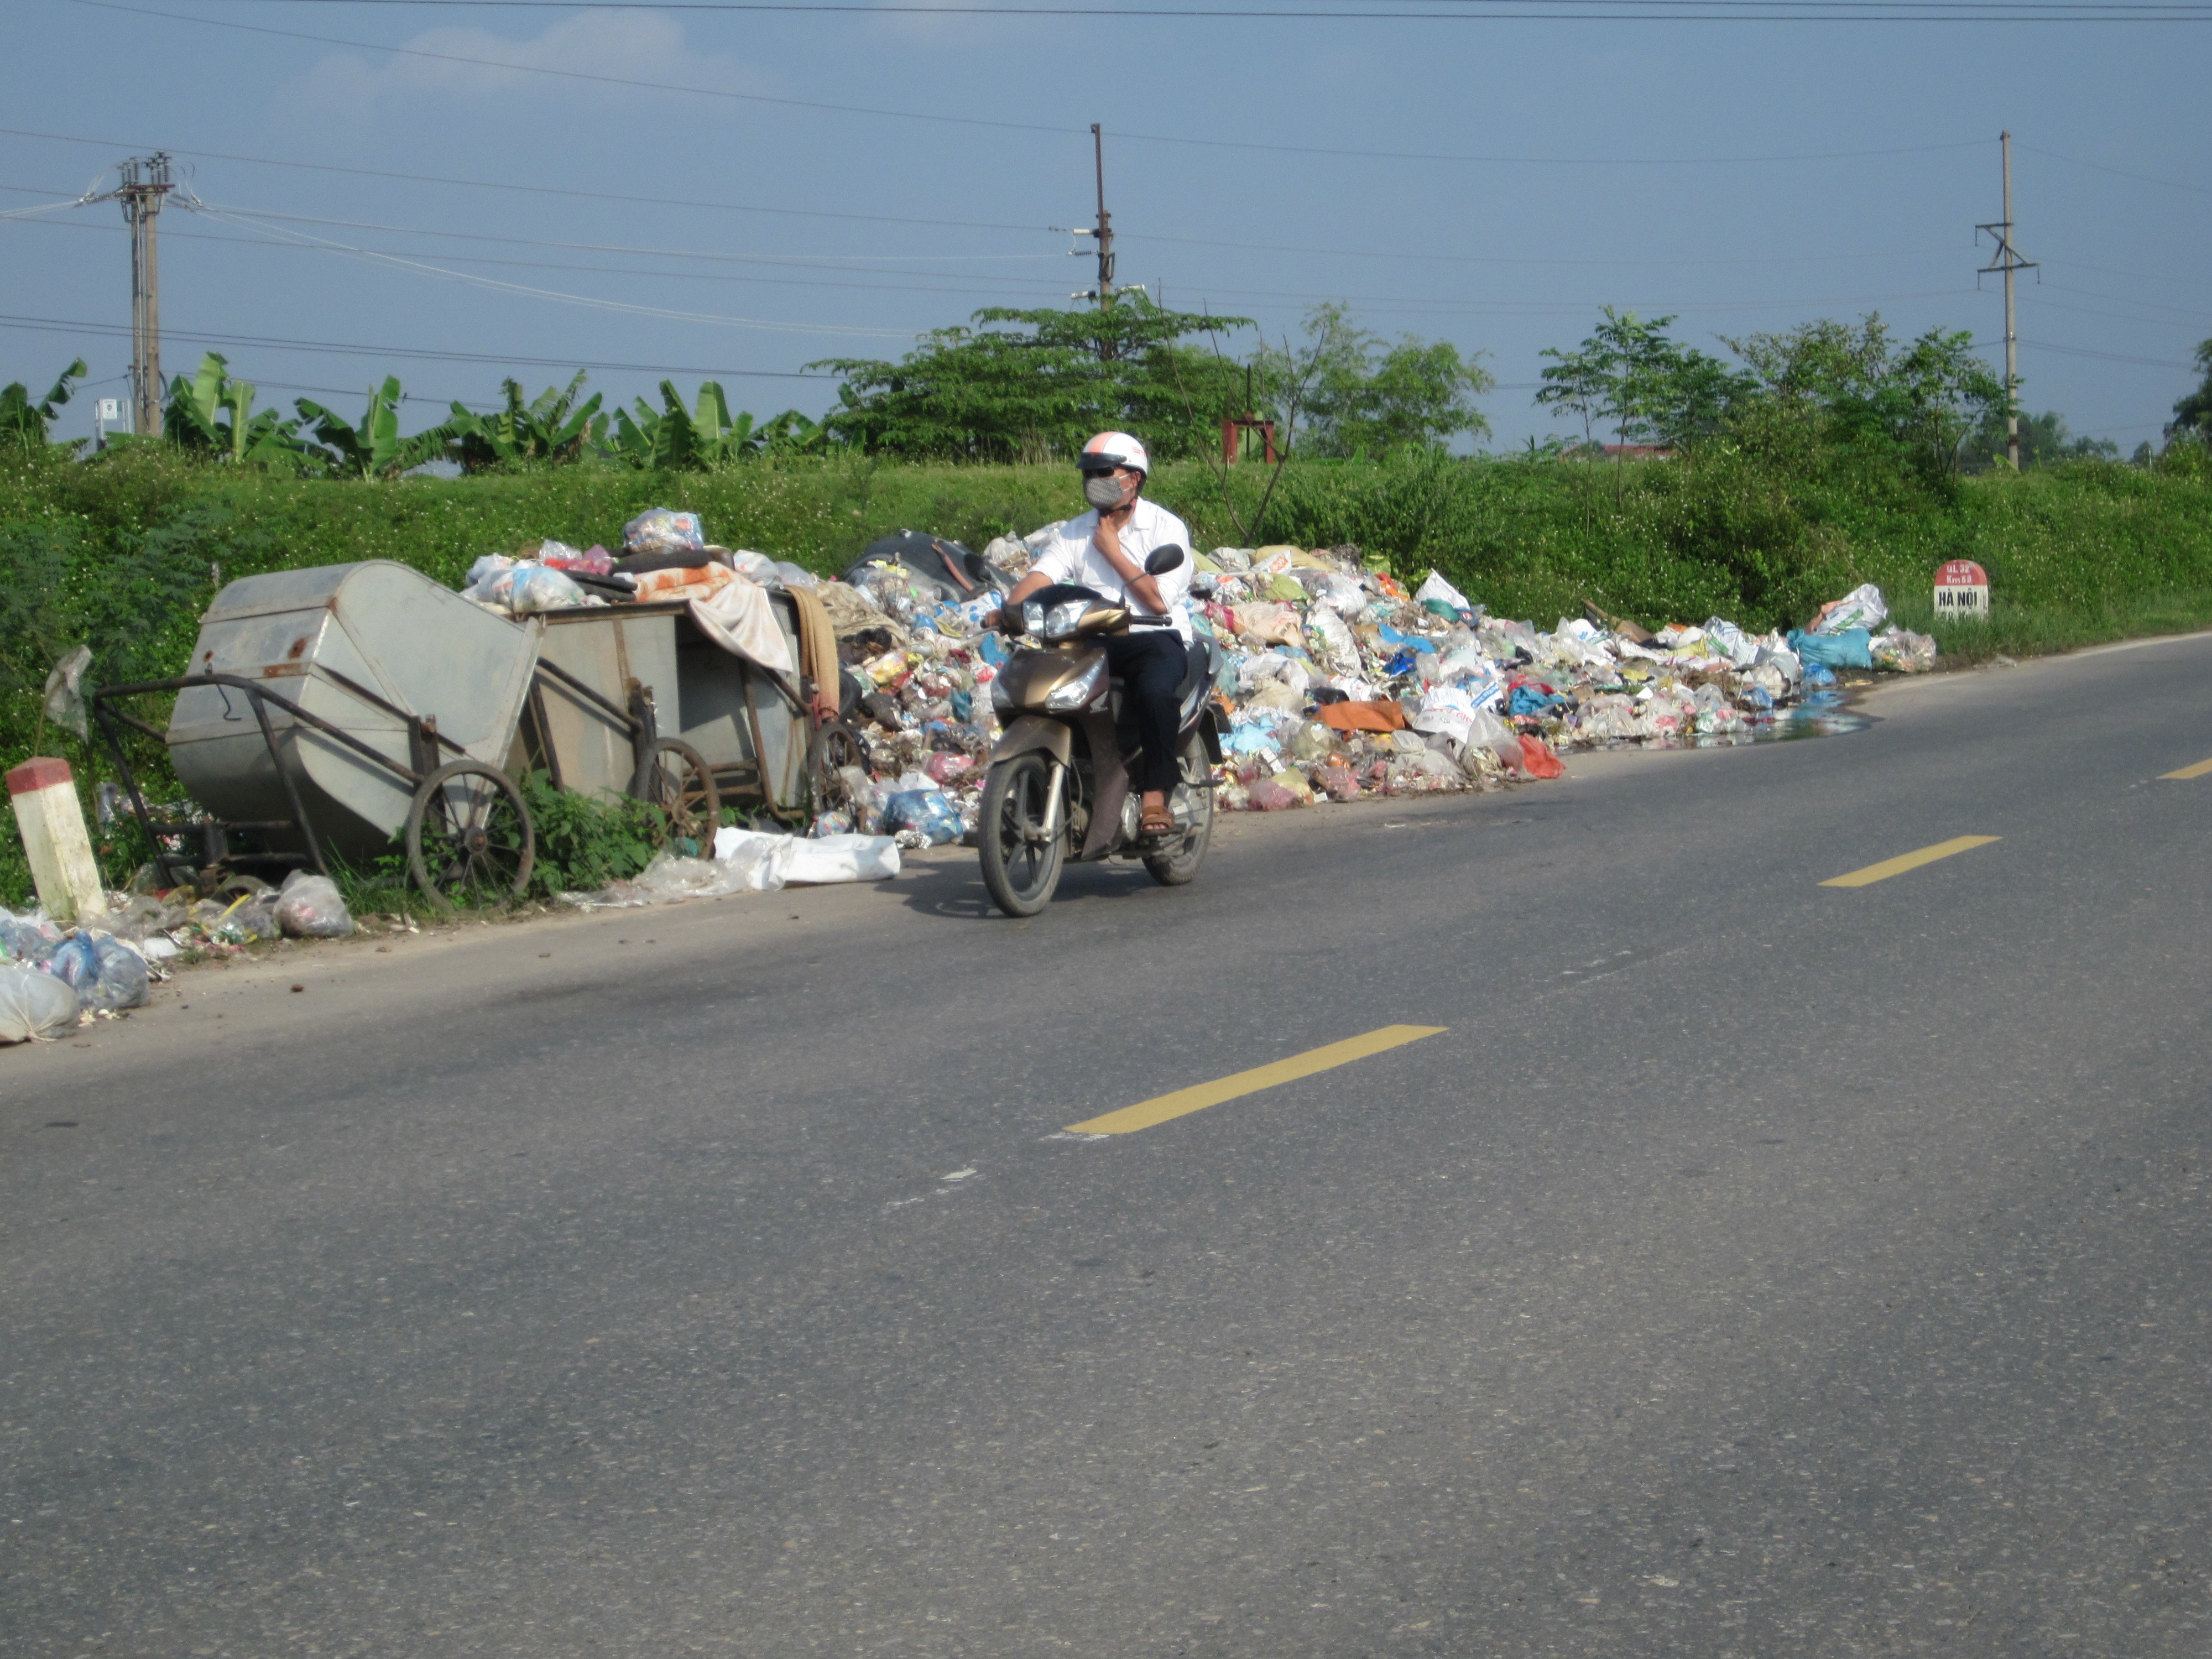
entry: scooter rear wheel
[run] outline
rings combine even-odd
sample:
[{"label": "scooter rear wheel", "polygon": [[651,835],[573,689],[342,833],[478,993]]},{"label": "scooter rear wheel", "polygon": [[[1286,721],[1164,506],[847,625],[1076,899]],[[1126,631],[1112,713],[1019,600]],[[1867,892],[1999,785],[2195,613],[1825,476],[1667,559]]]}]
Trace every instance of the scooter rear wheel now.
[{"label": "scooter rear wheel", "polygon": [[1143,856],[1144,867],[1157,883],[1170,886],[1187,884],[1195,877],[1207,851],[1213,822],[1213,793],[1207,759],[1200,738],[1194,733],[1187,735],[1180,759],[1181,786],[1176,792],[1186,809],[1187,828],[1179,840]]},{"label": "scooter rear wheel", "polygon": [[992,766],[985,784],[979,814],[980,861],[985,884],[994,903],[1007,915],[1022,919],[1039,914],[1051,900],[1061,872],[1065,851],[1065,827],[1048,835],[1045,829],[1056,771],[1044,755],[1032,750]]}]

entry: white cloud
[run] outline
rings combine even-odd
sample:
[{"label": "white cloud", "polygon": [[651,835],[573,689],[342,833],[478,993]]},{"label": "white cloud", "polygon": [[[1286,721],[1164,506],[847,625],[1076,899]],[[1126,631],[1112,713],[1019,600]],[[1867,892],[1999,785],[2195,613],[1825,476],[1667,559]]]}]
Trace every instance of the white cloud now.
[{"label": "white cloud", "polygon": [[326,118],[364,115],[382,106],[429,99],[495,102],[506,112],[520,102],[536,102],[550,118],[586,100],[599,106],[667,94],[530,71],[537,70],[680,85],[732,87],[738,69],[731,61],[688,50],[681,22],[651,11],[593,11],[560,19],[534,39],[517,40],[471,27],[428,30],[404,42],[404,51],[373,60],[354,52],[326,57],[289,89],[286,101],[299,113]]}]

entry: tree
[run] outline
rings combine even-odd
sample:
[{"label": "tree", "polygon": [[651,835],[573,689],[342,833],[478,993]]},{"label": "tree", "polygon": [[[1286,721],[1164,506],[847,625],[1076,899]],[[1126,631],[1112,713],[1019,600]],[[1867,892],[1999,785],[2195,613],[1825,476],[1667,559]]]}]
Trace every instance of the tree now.
[{"label": "tree", "polygon": [[2008,414],[2014,406],[2001,378],[1972,355],[1970,332],[1930,330],[1899,349],[1878,313],[1869,313],[1856,327],[1832,319],[1820,319],[1783,334],[1761,334],[1725,342],[1747,364],[1754,385],[1729,416],[1730,429],[1773,457],[1816,462],[1823,452],[1888,456],[1928,479],[1948,477],[1956,470],[1960,441],[1968,431]]},{"label": "tree", "polygon": [[301,398],[295,404],[303,420],[313,422],[315,435],[325,447],[318,455],[337,473],[367,478],[392,478],[442,457],[455,434],[450,422],[403,439],[398,431],[398,406],[404,397],[398,379],[389,376],[370,392],[366,414],[359,423],[351,423],[319,404]]},{"label": "tree", "polygon": [[81,380],[88,371],[84,361],[77,359],[64,370],[42,399],[33,403],[23,383],[12,383],[0,389],[0,444],[13,444],[38,448],[48,441],[48,427],[72,396],[72,381]]},{"label": "tree", "polygon": [[[2092,459],[2117,460],[2120,453],[2118,445],[2108,440],[2070,434],[2064,417],[2056,410],[2036,415],[2021,415],[2019,434],[2022,469],[2072,460]],[[2005,417],[2000,413],[1987,418],[1966,438],[1960,451],[1960,469],[1971,474],[1989,471],[2003,461],[2008,453],[2008,434]]]},{"label": "tree", "polygon": [[2201,385],[2174,404],[2174,421],[2165,428],[2169,440],[2185,433],[2196,434],[2202,441],[2212,441],[2212,338],[2199,343],[2195,355],[2196,368],[2203,379]]},{"label": "tree", "polygon": [[[1462,434],[1484,436],[1491,428],[1472,399],[1494,387],[1494,378],[1448,341],[1426,342],[1407,334],[1395,347],[1351,321],[1346,307],[1326,302],[1308,313],[1305,324],[1311,370],[1304,398],[1310,453],[1323,456],[1382,455],[1401,448],[1440,449]],[[1257,363],[1278,397],[1294,373],[1288,352],[1262,351]]]},{"label": "tree", "polygon": [[178,447],[240,465],[289,471],[301,471],[314,459],[310,447],[298,437],[302,421],[282,417],[276,410],[252,410],[256,386],[228,377],[226,359],[221,353],[207,352],[191,379],[179,375],[172,383],[164,415],[163,439]]},{"label": "tree", "polygon": [[587,376],[580,370],[563,391],[550,387],[526,406],[520,384],[511,378],[502,381],[506,408],[489,416],[477,415],[456,400],[452,405],[450,457],[470,474],[501,465],[558,465],[577,462],[587,453],[605,427],[598,414],[602,400],[598,393],[579,405],[576,398]]},{"label": "tree", "polygon": [[1218,421],[1242,402],[1243,371],[1216,352],[1181,343],[1192,336],[1218,337],[1250,325],[1248,319],[1163,310],[1139,294],[1124,294],[1111,307],[1076,310],[988,308],[974,313],[970,325],[933,331],[900,362],[836,358],[807,366],[830,369],[841,378],[837,405],[824,420],[835,436],[869,453],[903,459],[1007,462],[1072,455],[1100,428],[1124,428],[1139,434],[1158,459],[1186,457],[1218,441]]}]

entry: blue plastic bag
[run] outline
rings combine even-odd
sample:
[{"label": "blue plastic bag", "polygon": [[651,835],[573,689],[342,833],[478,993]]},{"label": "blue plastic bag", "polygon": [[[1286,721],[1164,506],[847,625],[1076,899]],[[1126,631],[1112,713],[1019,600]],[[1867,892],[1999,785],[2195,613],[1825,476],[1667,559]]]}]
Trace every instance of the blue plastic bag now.
[{"label": "blue plastic bag", "polygon": [[959,815],[949,798],[939,790],[907,790],[890,795],[884,803],[881,825],[887,835],[910,829],[923,835],[930,846],[941,845],[958,841],[964,831]]},{"label": "blue plastic bag", "polygon": [[1790,647],[1808,667],[1816,664],[1831,669],[1847,668],[1870,670],[1874,666],[1869,647],[1870,635],[1866,629],[1850,629],[1831,635],[1814,635],[1793,630],[1788,636]]},{"label": "blue plastic bag", "polygon": [[85,1006],[111,1011],[140,1006],[149,1001],[150,994],[147,963],[135,951],[108,935],[79,932],[56,948],[46,970],[70,986]]},{"label": "blue plastic bag", "polygon": [[1567,702],[1568,699],[1559,695],[1545,693],[1530,685],[1522,684],[1511,688],[1508,705],[1508,714],[1513,717],[1540,716]]}]

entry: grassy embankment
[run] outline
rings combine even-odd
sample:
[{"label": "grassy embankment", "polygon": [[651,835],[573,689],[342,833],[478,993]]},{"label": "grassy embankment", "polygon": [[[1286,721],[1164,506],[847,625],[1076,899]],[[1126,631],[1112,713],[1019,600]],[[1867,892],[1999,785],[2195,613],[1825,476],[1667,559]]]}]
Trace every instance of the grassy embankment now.
[{"label": "grassy embankment", "polygon": [[[2212,478],[2092,463],[1930,490],[1882,472],[1834,468],[1818,478],[1782,477],[1724,453],[1618,470],[1571,464],[1434,460],[1300,464],[1285,470],[1257,535],[1252,520],[1265,470],[1241,468],[1227,485],[1196,463],[1164,466],[1151,493],[1188,519],[1200,547],[1256,540],[1358,544],[1414,579],[1432,565],[1494,611],[1548,625],[1588,602],[1651,624],[1723,615],[1758,628],[1804,622],[1819,603],[1867,580],[1881,584],[1905,625],[1932,629],[1930,577],[1944,559],[1972,557],[1990,571],[1996,611],[1990,624],[1938,632],[1953,659],[2031,654],[2130,636],[2212,626]],[[1030,530],[1080,506],[1067,468],[902,466],[836,460],[658,477],[599,465],[509,477],[374,483],[279,480],[139,451],[89,465],[37,459],[0,465],[0,764],[33,753],[40,684],[52,657],[82,639],[94,646],[94,681],[179,673],[215,581],[289,566],[392,557],[453,584],[476,556],[542,537],[615,545],[623,520],[648,505],[700,511],[713,538],[834,573],[873,537],[903,526],[951,535],[978,547],[995,534]],[[21,902],[29,891],[19,843],[0,836],[0,902]],[[39,746],[79,761],[88,785],[107,768],[50,729]]]}]

